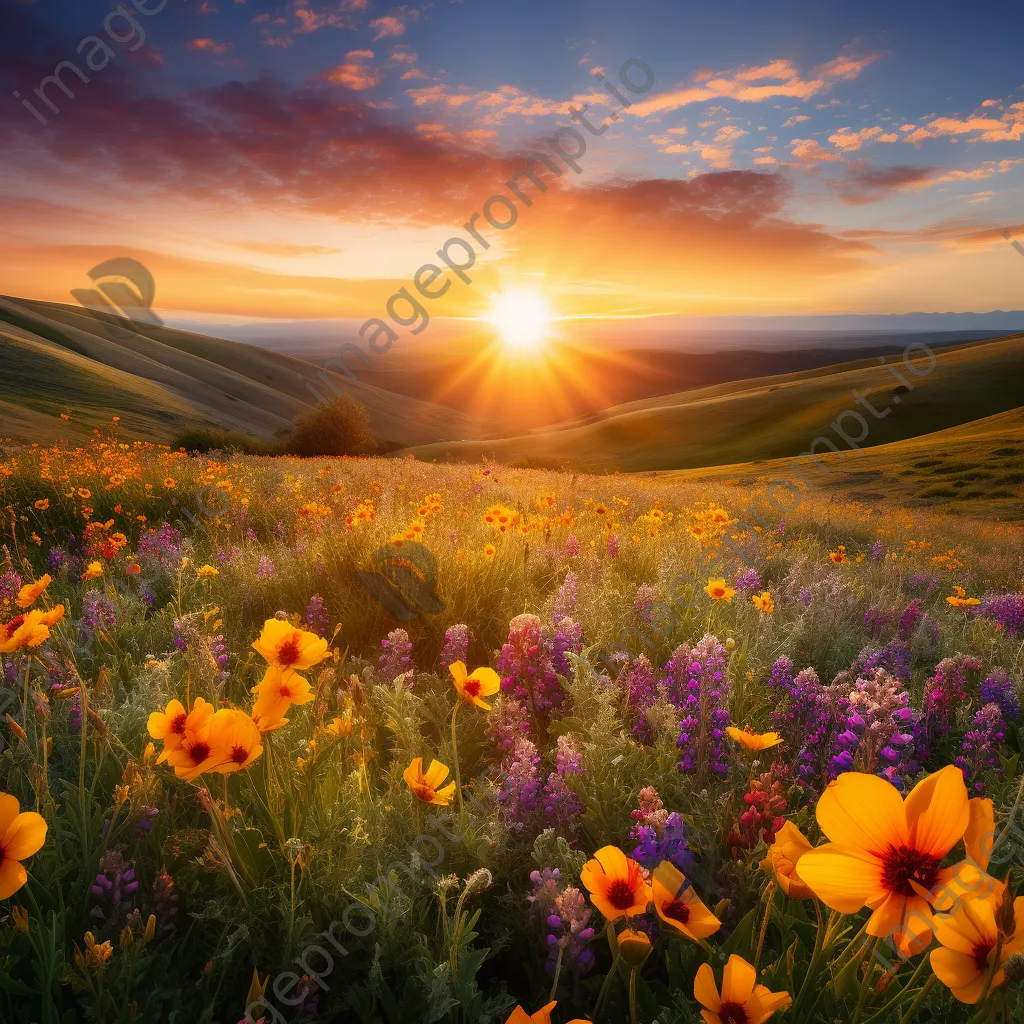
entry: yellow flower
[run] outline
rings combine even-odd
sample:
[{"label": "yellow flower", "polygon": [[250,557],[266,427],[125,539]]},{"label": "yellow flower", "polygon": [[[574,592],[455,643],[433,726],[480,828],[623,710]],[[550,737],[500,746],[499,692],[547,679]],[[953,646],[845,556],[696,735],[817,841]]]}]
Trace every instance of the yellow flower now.
[{"label": "yellow flower", "polygon": [[328,641],[319,637],[314,633],[298,629],[279,619],[269,619],[265,622],[260,638],[251,645],[270,665],[283,671],[308,669],[323,661],[328,655]]},{"label": "yellow flower", "polygon": [[44,844],[47,826],[42,816],[35,812],[21,812],[19,800],[13,795],[0,793],[0,899],[7,899],[27,882],[27,873],[21,862],[36,853]]},{"label": "yellow flower", "polygon": [[353,727],[353,721],[351,711],[349,711],[343,716],[334,718],[328,724],[324,726],[324,732],[338,739],[343,739],[350,735]]},{"label": "yellow flower", "polygon": [[963,837],[970,820],[969,800],[960,767],[949,765],[919,782],[904,801],[892,785],[878,776],[852,772],[842,774],[824,790],[816,809],[818,824],[831,842],[805,853],[800,860],[800,876],[824,904],[841,913],[854,913],[865,906],[873,910],[866,932],[875,937],[892,936],[902,956],[912,956],[926,948],[932,937],[931,895],[951,881],[955,868],[941,868],[941,862]]},{"label": "yellow flower", "polygon": [[[1005,889],[1001,889],[983,898],[960,900],[953,914],[940,914],[934,918],[935,934],[941,946],[930,953],[930,962],[935,976],[952,991],[955,998],[966,1004],[976,1004],[985,986],[986,978],[992,966],[1000,936],[997,915]],[[1024,896],[1013,901],[1013,931],[1003,937],[999,962],[992,977],[990,989],[994,989],[1006,981],[1003,966],[1007,958],[1024,950]]]},{"label": "yellow flower", "polygon": [[162,763],[175,748],[180,745],[189,733],[195,734],[204,729],[214,714],[214,707],[201,697],[196,697],[190,711],[186,713],[184,706],[179,700],[173,699],[167,704],[164,712],[154,712],[149,716],[147,727],[149,735],[154,739],[161,740],[163,744],[163,751],[156,763]]},{"label": "yellow flower", "polygon": [[769,732],[762,734],[754,732],[749,726],[745,726],[742,730],[732,726],[726,727],[726,733],[735,741],[746,750],[751,752],[762,751],[782,743],[783,741],[780,735],[774,732]]},{"label": "yellow flower", "polygon": [[449,670],[453,678],[453,683],[458,693],[460,700],[466,701],[483,710],[490,710],[492,706],[481,699],[497,693],[500,688],[500,679],[495,671],[486,667],[476,668],[472,674],[467,675],[466,666],[460,661],[450,665]]},{"label": "yellow flower", "polygon": [[168,477],[163,480],[163,486],[167,489],[172,489],[176,487],[176,481],[172,478]]},{"label": "yellow flower", "polygon": [[714,601],[718,601],[723,600],[730,604],[736,591],[728,586],[724,578],[711,578],[704,589]]},{"label": "yellow flower", "polygon": [[211,770],[223,774],[228,774],[245,769],[262,754],[261,733],[254,720],[243,712],[236,709],[226,708],[217,711],[210,720],[209,739],[212,746],[223,754],[224,760]]},{"label": "yellow flower", "polygon": [[644,913],[651,900],[651,888],[644,879],[641,866],[617,848],[609,845],[597,851],[592,859],[587,862],[581,872],[581,881],[590,894],[594,905],[609,921]]},{"label": "yellow flower", "polygon": [[836,564],[841,564],[846,561],[846,557],[844,546],[840,545],[837,551],[830,552],[829,557],[832,562]]},{"label": "yellow flower", "polygon": [[767,590],[758,595],[752,595],[752,604],[765,614],[771,614],[775,611],[775,606],[773,598],[769,591]]},{"label": "yellow flower", "polygon": [[492,558],[496,553],[496,549],[494,545],[487,543],[489,544],[485,544],[482,550],[483,557]]},{"label": "yellow flower", "polygon": [[219,570],[209,564],[205,564],[197,570],[197,574],[198,578],[203,579],[211,578],[219,575]]},{"label": "yellow flower", "polygon": [[723,971],[722,989],[720,994],[715,982],[713,971],[709,963],[702,964],[697,973],[694,985],[694,996],[705,1009],[700,1011],[706,1024],[761,1024],[779,1010],[787,1008],[792,1000],[787,992],[770,992],[766,986],[756,984],[756,969],[739,956],[732,953]]},{"label": "yellow flower", "polygon": [[87,581],[103,576],[103,567],[100,561],[92,561],[87,567],[85,571],[81,574],[80,579]]},{"label": "yellow flower", "polygon": [[34,504],[35,509],[43,511],[48,510],[49,506],[49,499],[38,499]]},{"label": "yellow flower", "polygon": [[662,861],[653,873],[651,887],[655,909],[661,921],[673,931],[697,942],[715,933],[721,928],[721,922],[701,901],[678,868],[669,861]]},{"label": "yellow flower", "polygon": [[791,899],[802,900],[811,898],[813,893],[809,886],[804,882],[798,873],[798,864],[804,854],[813,849],[810,843],[793,823],[787,820],[775,835],[775,841],[769,848],[768,855],[761,863],[762,868],[773,871],[777,883],[784,894]]},{"label": "yellow flower", "polygon": [[440,806],[446,806],[450,803],[455,790],[455,782],[442,786],[449,773],[449,768],[439,761],[433,760],[425,772],[422,758],[418,757],[413,759],[403,773],[403,777],[413,794],[423,802]]},{"label": "yellow flower", "polygon": [[[32,648],[40,646],[50,636],[48,622],[52,619],[57,610],[46,614],[38,610],[30,611],[5,623],[0,623],[0,653],[10,653],[23,648]],[[57,618],[63,615],[63,606],[58,606],[60,614]]]},{"label": "yellow flower", "polygon": [[252,716],[261,732],[267,732],[279,727],[288,721],[284,717],[292,704],[306,704],[314,698],[309,682],[306,678],[291,670],[283,671],[273,664],[268,667],[257,689],[257,699],[253,708]]},{"label": "yellow flower", "polygon": [[[518,1004],[504,1024],[551,1024],[551,1013],[557,1004],[553,1000],[532,1015],[527,1014]],[[568,1024],[589,1024],[589,1022],[579,1019],[575,1019]]]}]

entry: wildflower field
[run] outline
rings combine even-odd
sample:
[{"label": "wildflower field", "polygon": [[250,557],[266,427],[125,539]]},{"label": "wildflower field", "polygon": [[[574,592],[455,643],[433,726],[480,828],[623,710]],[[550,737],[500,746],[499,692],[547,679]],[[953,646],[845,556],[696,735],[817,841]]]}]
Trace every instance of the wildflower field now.
[{"label": "wildflower field", "polygon": [[1024,904],[1013,869],[1023,866],[1019,702],[1024,656],[1024,536],[1020,527],[843,503],[807,490],[782,521],[762,488],[477,466],[437,466],[404,459],[203,459],[99,433],[87,447],[8,447],[0,460],[0,660],[3,672],[0,775],[0,1021],[7,1022],[480,1022],[577,1021],[906,1024],[1024,1020]]}]

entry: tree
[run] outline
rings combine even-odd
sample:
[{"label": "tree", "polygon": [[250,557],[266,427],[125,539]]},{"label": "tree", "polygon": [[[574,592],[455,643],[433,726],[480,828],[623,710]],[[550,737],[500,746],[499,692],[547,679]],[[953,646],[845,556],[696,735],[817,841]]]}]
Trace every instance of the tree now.
[{"label": "tree", "polygon": [[347,396],[340,396],[327,403],[319,403],[295,417],[293,430],[284,440],[284,446],[288,453],[305,457],[371,454],[377,446],[370,427],[369,414],[362,404]]}]

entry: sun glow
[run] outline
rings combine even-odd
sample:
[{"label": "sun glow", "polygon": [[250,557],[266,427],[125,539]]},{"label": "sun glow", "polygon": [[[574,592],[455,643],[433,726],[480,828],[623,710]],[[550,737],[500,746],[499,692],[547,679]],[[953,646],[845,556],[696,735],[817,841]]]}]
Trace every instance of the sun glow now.
[{"label": "sun glow", "polygon": [[500,334],[503,346],[511,351],[522,352],[538,352],[548,338],[553,314],[545,300],[538,292],[523,290],[505,291],[494,298],[490,312],[483,319],[495,326]]}]

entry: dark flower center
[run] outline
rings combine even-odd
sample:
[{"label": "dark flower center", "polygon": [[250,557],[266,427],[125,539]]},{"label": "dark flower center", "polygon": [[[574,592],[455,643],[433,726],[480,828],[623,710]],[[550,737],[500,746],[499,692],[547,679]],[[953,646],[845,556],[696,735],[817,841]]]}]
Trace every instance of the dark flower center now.
[{"label": "dark flower center", "polygon": [[4,628],[5,635],[7,639],[10,639],[14,634],[23,624],[25,620],[25,615],[19,615],[6,624]]},{"label": "dark flower center", "polygon": [[171,724],[171,732],[178,734],[183,734],[185,731],[187,716],[184,712],[174,717]]},{"label": "dark flower center", "polygon": [[466,694],[472,697],[478,696],[480,692],[480,681],[473,679],[467,679],[463,688]]},{"label": "dark flower center", "polygon": [[986,942],[983,941],[976,944],[973,949],[971,955],[977,968],[981,972],[988,970],[988,957],[994,946],[994,943]]},{"label": "dark flower center", "polygon": [[733,1001],[728,1001],[721,1004],[717,1014],[723,1024],[749,1024],[750,1019],[744,1006]]},{"label": "dark flower center", "polygon": [[609,887],[607,893],[607,898],[613,907],[619,910],[625,910],[634,905],[635,899],[633,887],[626,881],[621,879],[613,882]]},{"label": "dark flower center", "polygon": [[914,882],[929,891],[933,889],[938,879],[940,860],[914,848],[904,846],[896,847],[890,846],[883,856],[882,884],[887,890],[905,897],[911,897],[917,895],[911,883]]},{"label": "dark flower center", "polygon": [[193,745],[189,753],[190,757],[196,765],[200,764],[210,755],[211,751],[209,744],[200,742]]},{"label": "dark flower center", "polygon": [[281,644],[278,649],[278,660],[281,665],[288,666],[294,664],[300,660],[300,652],[298,644],[294,638]]},{"label": "dark flower center", "polygon": [[288,685],[282,685],[279,690],[279,696],[283,697],[290,700],[292,696],[292,691]]},{"label": "dark flower center", "polygon": [[248,752],[243,746],[234,746],[231,752],[230,760],[238,764],[243,764],[246,760],[248,756]]},{"label": "dark flower center", "polygon": [[673,899],[672,901],[664,903],[662,907],[662,913],[669,918],[678,921],[683,924],[687,923],[691,914],[691,910],[689,906],[681,900]]}]

